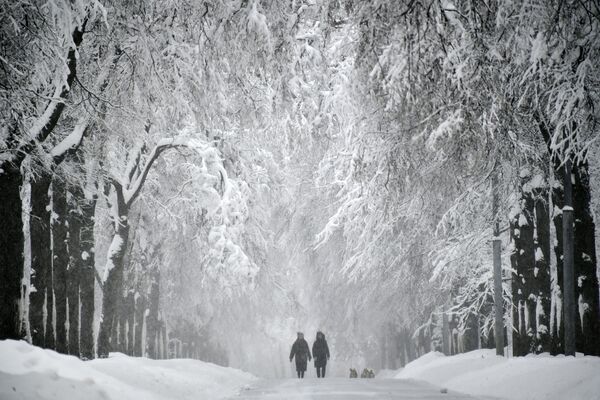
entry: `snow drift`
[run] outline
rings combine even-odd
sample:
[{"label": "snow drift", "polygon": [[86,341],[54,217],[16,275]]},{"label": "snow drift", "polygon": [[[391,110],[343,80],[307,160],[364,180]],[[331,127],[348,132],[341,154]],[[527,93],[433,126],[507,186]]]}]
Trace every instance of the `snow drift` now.
[{"label": "snow drift", "polygon": [[235,369],[222,367],[209,363],[189,359],[155,360],[131,357],[118,353],[113,353],[109,358],[90,361],[83,361],[75,357],[61,354],[33,346],[23,341],[6,340],[0,342],[0,399],[6,400],[15,399],[82,399],[89,400],[104,399],[117,399],[121,400],[134,399],[160,400],[167,399],[220,399],[234,395],[244,386],[256,379],[253,375]]},{"label": "snow drift", "polygon": [[474,395],[492,396],[495,398],[517,400],[600,400],[600,380],[598,376],[600,369],[600,357],[585,356],[569,357],[544,354],[506,359],[495,355],[495,350],[485,349],[448,357],[438,352],[431,352],[410,363],[396,375],[396,379],[412,379],[425,381],[451,390]]}]

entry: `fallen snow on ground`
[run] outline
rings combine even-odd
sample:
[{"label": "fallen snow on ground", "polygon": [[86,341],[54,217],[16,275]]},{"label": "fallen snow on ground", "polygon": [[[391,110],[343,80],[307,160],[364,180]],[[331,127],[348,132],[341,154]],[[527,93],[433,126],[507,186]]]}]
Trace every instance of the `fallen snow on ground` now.
[{"label": "fallen snow on ground", "polygon": [[256,379],[253,375],[235,369],[222,367],[201,361],[184,359],[168,360],[154,360],[130,357],[117,353],[108,358],[84,362],[75,357],[59,354],[53,351],[39,348],[22,341],[5,340],[0,342],[0,400],[22,399],[83,399],[87,400],[110,399],[126,400],[131,399],[157,400],[172,399],[220,399],[234,395],[242,388]]},{"label": "fallen snow on ground", "polygon": [[399,379],[413,379],[426,381],[432,384],[468,394],[491,396],[502,399],[521,400],[600,400],[600,357],[584,356],[573,357],[553,356],[546,354],[506,359],[495,355],[495,350],[485,349],[448,357],[438,352],[431,352],[410,363],[395,376]]}]

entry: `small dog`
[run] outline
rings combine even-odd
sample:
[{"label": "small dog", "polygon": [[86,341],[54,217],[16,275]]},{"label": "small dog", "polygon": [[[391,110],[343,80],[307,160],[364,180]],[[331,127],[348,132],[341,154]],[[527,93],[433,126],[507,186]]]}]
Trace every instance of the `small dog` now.
[{"label": "small dog", "polygon": [[358,375],[356,369],[352,368],[350,368],[350,378],[358,378]]},{"label": "small dog", "polygon": [[361,378],[374,378],[375,376],[375,375],[372,369],[370,369],[364,368],[364,369],[361,374]]}]

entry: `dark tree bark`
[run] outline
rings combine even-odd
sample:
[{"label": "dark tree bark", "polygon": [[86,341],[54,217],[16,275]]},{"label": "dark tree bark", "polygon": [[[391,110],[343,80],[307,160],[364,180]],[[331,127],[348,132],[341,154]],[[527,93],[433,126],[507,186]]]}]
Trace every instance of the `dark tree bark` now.
[{"label": "dark tree bark", "polygon": [[168,335],[165,321],[163,320],[161,325],[162,341],[163,359],[168,359],[169,358],[168,353],[168,344],[169,340],[168,339]]},{"label": "dark tree bark", "polygon": [[[45,295],[47,316],[46,319],[46,324],[44,340],[44,347],[48,349],[56,349],[55,313],[55,290],[54,285],[55,277],[54,273],[53,252],[54,252],[53,248],[54,244],[52,240],[49,248],[50,256],[50,264],[46,271],[46,291]],[[52,211],[54,199],[54,187],[50,184],[50,190],[51,206],[50,208]],[[50,236],[52,239],[52,222],[51,218],[49,222],[50,230]]]},{"label": "dark tree bark", "polygon": [[122,297],[123,283],[123,259],[129,235],[128,209],[123,201],[122,196],[118,196],[119,206],[118,221],[114,221],[115,229],[115,233],[111,246],[114,250],[109,256],[109,260],[111,267],[103,287],[102,317],[98,341],[98,356],[102,358],[106,358],[111,350],[110,336],[116,323],[119,299]]},{"label": "dark tree bark", "polygon": [[[41,173],[36,179],[31,181],[31,209],[30,222],[31,254],[32,258],[31,263],[32,270],[31,281],[31,288],[29,310],[30,326],[32,342],[35,346],[45,347],[45,340],[44,333],[46,328],[44,324],[44,318],[47,293],[52,294],[52,287],[47,285],[48,272],[51,268],[52,258],[50,240],[50,222],[51,214],[49,193],[51,178],[49,174]],[[47,315],[52,318],[51,307]]]},{"label": "dark tree bark", "polygon": [[126,313],[127,317],[127,354],[133,357],[134,339],[135,305],[134,295],[135,295],[134,290],[129,290],[126,299],[125,299],[127,311]]},{"label": "dark tree bark", "polygon": [[[514,246],[510,259],[513,271],[512,278],[512,300],[516,310],[513,317],[513,356],[523,356],[531,352],[533,331],[531,324],[531,319],[526,319],[526,311],[532,311],[531,303],[528,298],[531,291],[531,283],[534,277],[535,260],[534,237],[534,201],[530,191],[522,190],[519,202],[520,212],[510,221],[511,233]],[[525,177],[522,181],[521,186],[525,186]]]},{"label": "dark tree bark", "polygon": [[463,333],[462,339],[463,347],[463,351],[466,352],[472,351],[478,349],[479,341],[478,336],[479,334],[478,317],[476,314],[472,313],[467,318],[465,329]]},{"label": "dark tree bark", "polygon": [[450,337],[450,333],[447,309],[448,308],[445,304],[442,315],[442,350],[443,354],[447,355],[451,355]]},{"label": "dark tree bark", "polygon": [[[564,330],[562,306],[563,302],[562,287],[563,289],[563,228],[562,211],[555,212],[552,218],[556,233],[554,249],[556,261],[556,267],[557,271],[556,278],[556,288],[555,301],[553,313],[554,319],[552,324],[551,351],[553,355],[564,353]],[[553,186],[551,194],[554,210],[562,210],[564,203],[564,196],[562,184]]]},{"label": "dark tree bark", "polygon": [[82,359],[93,359],[95,355],[94,347],[93,326],[94,321],[95,263],[95,242],[94,231],[96,200],[95,196],[88,200],[82,193],[79,201],[81,212],[81,223],[80,240],[81,252],[79,255],[81,263],[81,268],[79,277],[81,309],[80,332],[80,352]]},{"label": "dark tree bark", "polygon": [[159,291],[159,281],[160,277],[158,267],[155,267],[151,274],[151,278],[149,298],[149,313],[147,319],[147,327],[148,353],[150,358],[159,359],[157,346],[159,329],[158,313],[159,307],[159,300],[160,296]]},{"label": "dark tree bark", "polygon": [[571,161],[567,161],[564,170],[563,181],[564,195],[563,220],[563,288],[564,301],[563,303],[564,329],[564,345],[565,355],[570,355],[575,356],[576,348],[576,327],[575,288],[574,246],[574,239],[572,197]]},{"label": "dark tree bark", "polygon": [[84,197],[79,188],[73,188],[73,193],[69,202],[68,227],[68,251],[69,255],[67,290],[69,324],[68,337],[68,354],[80,357],[79,334],[79,311],[80,307],[79,286],[80,275],[83,268],[81,241],[82,220],[77,199]]},{"label": "dark tree bark", "polygon": [[57,177],[52,181],[53,191],[53,210],[56,215],[52,222],[53,252],[54,284],[54,288],[56,315],[56,350],[60,353],[67,354],[68,350],[66,326],[67,316],[67,284],[68,276],[67,272],[69,259],[67,243],[68,241],[68,225],[67,221],[69,208],[67,202],[66,184],[61,177]]},{"label": "dark tree bark", "polygon": [[573,196],[574,220],[574,241],[575,291],[576,301],[580,300],[583,315],[580,320],[578,312],[576,320],[577,324],[576,337],[577,349],[587,355],[600,355],[600,316],[598,279],[596,274],[597,260],[595,245],[595,226],[590,207],[591,201],[591,192],[588,167],[587,163],[579,163],[573,170],[574,179]]},{"label": "dark tree bark", "polygon": [[0,339],[21,339],[19,304],[21,296],[21,283],[23,275],[23,257],[24,239],[22,219],[21,215],[22,205],[20,190],[23,180],[18,165],[12,165],[5,163],[0,165],[1,171],[0,175],[0,221],[2,221],[2,229],[0,229],[0,275]]},{"label": "dark tree bark", "polygon": [[142,340],[142,336],[144,321],[144,316],[146,308],[146,299],[142,296],[138,296],[135,302],[136,307],[135,316],[135,332],[134,355],[138,357],[143,356],[143,352],[145,349],[146,344]]},{"label": "dark tree bark", "polygon": [[121,307],[123,311],[121,315],[119,323],[120,327],[120,334],[119,332],[120,340],[120,352],[127,354],[127,322],[128,318],[127,311],[127,302],[126,304],[127,297],[123,296],[121,300]]},{"label": "dark tree bark", "polygon": [[551,295],[550,262],[551,245],[550,238],[549,192],[547,187],[539,189],[535,192],[536,240],[536,261],[534,275],[534,279],[532,283],[532,293],[536,298],[536,306],[543,312],[539,313],[536,329],[535,344],[535,351],[538,353],[551,351],[550,336],[550,317]]},{"label": "dark tree bark", "polygon": [[504,340],[503,329],[504,331],[504,307],[502,277],[501,252],[501,244],[498,214],[498,205],[499,201],[498,188],[498,180],[497,173],[494,172],[492,180],[492,207],[494,223],[493,230],[493,274],[494,296],[494,329],[497,339],[496,354],[500,356],[504,356],[504,348],[503,344]]}]

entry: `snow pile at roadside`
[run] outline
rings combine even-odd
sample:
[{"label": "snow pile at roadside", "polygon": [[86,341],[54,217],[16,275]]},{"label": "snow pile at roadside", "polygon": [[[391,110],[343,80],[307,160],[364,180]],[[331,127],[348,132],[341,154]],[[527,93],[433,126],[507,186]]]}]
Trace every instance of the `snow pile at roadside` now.
[{"label": "snow pile at roadside", "polygon": [[117,353],[108,358],[84,362],[75,357],[63,355],[52,351],[39,348],[22,341],[5,340],[0,342],[0,399],[82,399],[89,400],[104,399],[116,399],[120,400],[137,399],[159,400],[170,399],[220,399],[234,395],[243,387],[256,379],[253,375],[235,369],[222,367],[201,361],[184,359],[170,360],[154,360],[130,357]]},{"label": "snow pile at roadside", "polygon": [[573,357],[553,356],[546,354],[506,359],[495,355],[495,350],[485,349],[448,357],[438,352],[431,352],[410,363],[396,375],[396,379],[409,379],[422,380],[451,390],[474,395],[492,396],[496,398],[516,400],[561,400],[565,399],[576,400],[600,400],[600,357],[584,356]]}]

